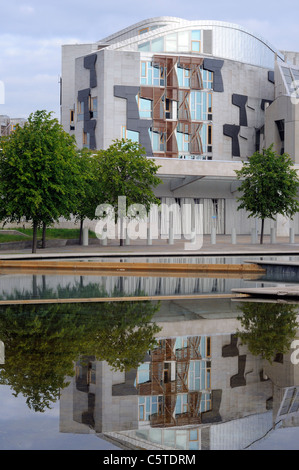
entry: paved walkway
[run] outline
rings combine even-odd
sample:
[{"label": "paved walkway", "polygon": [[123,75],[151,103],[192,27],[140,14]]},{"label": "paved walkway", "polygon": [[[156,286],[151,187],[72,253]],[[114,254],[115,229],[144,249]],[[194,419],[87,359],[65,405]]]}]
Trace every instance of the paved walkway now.
[{"label": "paved walkway", "polygon": [[107,246],[102,246],[98,240],[91,240],[88,246],[73,245],[57,246],[48,247],[44,249],[38,249],[36,254],[32,254],[30,249],[9,249],[5,250],[0,248],[0,259],[25,259],[62,258],[86,258],[103,257],[107,258],[130,257],[175,257],[177,256],[186,258],[193,257],[206,257],[211,256],[215,257],[256,256],[271,256],[286,255],[299,258],[299,236],[295,238],[295,243],[290,243],[288,237],[277,238],[275,244],[270,243],[270,236],[265,236],[263,245],[258,243],[252,244],[250,236],[237,236],[237,244],[232,244],[230,236],[221,235],[217,235],[215,244],[212,244],[210,236],[204,236],[202,246],[195,247],[189,241],[179,240],[174,240],[174,244],[169,244],[167,240],[153,240],[151,245],[147,245],[146,240],[141,240],[131,241],[129,245],[120,246],[116,240],[109,241]]}]

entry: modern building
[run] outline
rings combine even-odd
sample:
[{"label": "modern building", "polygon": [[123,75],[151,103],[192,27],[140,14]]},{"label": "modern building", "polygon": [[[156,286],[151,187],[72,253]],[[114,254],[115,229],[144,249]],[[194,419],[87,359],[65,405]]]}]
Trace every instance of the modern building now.
[{"label": "modern building", "polygon": [[[159,17],[142,21],[99,41],[89,44],[66,45],[62,47],[61,122],[65,130],[76,137],[78,148],[105,149],[116,139],[126,138],[139,142],[145,149],[147,157],[155,159],[160,166],[159,174],[163,182],[156,190],[156,195],[169,205],[175,202],[182,207],[182,213],[175,219],[175,233],[180,235],[184,203],[202,204],[204,221],[203,230],[208,235],[214,226],[218,234],[230,234],[234,227],[239,234],[248,234],[257,225],[244,211],[237,211],[237,183],[235,172],[255,151],[273,143],[278,152],[285,151],[293,158],[295,167],[299,164],[298,121],[299,115],[296,92],[296,82],[299,78],[299,53],[280,51],[263,39],[238,25],[216,21],[191,21],[170,17]],[[291,225],[299,234],[299,219],[296,215],[294,221],[279,220],[266,224],[265,231],[269,233],[271,227],[276,228],[278,235],[287,234]]]},{"label": "modern building", "polygon": [[[162,302],[153,319],[161,330],[156,336],[157,346],[150,350],[138,368],[125,371],[110,367],[106,361],[99,361],[93,356],[83,356],[75,363],[75,376],[67,378],[68,386],[60,392],[60,433],[84,433],[93,432],[100,437],[109,438],[115,443],[150,450],[212,450],[243,449],[264,436],[271,430],[275,419],[273,401],[273,382],[263,377],[265,363],[260,356],[253,356],[248,350],[246,345],[242,345],[234,333],[239,326],[236,312],[231,312],[231,304],[223,299],[210,299],[205,306],[192,301],[181,304],[176,313],[171,301]],[[279,409],[281,401],[277,395],[274,405]],[[183,310],[187,321],[182,322]]]},{"label": "modern building", "polygon": [[21,127],[25,124],[26,120],[27,119],[21,118],[10,118],[9,116],[5,115],[0,115],[0,137],[2,137],[10,135],[14,130],[17,125],[20,125]]}]

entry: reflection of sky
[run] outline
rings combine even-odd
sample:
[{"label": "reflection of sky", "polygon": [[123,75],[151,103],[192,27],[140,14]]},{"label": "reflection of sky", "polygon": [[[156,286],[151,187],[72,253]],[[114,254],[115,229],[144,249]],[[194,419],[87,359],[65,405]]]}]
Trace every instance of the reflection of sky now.
[{"label": "reflection of sky", "polygon": [[117,450],[118,448],[107,442],[99,438],[94,434],[81,434],[59,433],[59,403],[53,404],[53,408],[42,413],[36,413],[28,408],[26,404],[23,396],[13,397],[10,389],[6,386],[0,386],[0,450],[104,450]]},{"label": "reflection of sky", "polygon": [[259,441],[250,447],[250,450],[299,450],[299,428],[289,427],[291,428],[281,428],[271,432],[266,438]]}]

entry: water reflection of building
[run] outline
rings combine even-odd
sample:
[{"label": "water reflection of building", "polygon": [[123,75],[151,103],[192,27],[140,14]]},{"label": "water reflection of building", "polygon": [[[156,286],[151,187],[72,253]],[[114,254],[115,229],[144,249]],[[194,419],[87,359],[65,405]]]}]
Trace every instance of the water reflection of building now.
[{"label": "water reflection of building", "polygon": [[295,363],[292,357],[294,350],[291,349],[287,354],[280,354],[276,357],[274,362],[265,364],[265,374],[270,379],[273,384],[273,422],[276,424],[287,427],[299,425],[299,364]]},{"label": "water reflection of building", "polygon": [[[213,320],[203,319],[189,322],[173,321],[164,324],[164,328],[160,335],[157,348],[150,352],[138,369],[127,372],[113,371],[106,362],[95,361],[93,357],[83,358],[76,364],[76,376],[69,387],[61,392],[61,432],[87,432],[91,429],[102,436],[140,448],[189,449],[244,448],[267,433],[272,426],[272,383],[264,378],[262,360],[248,353],[245,346],[239,345],[234,335],[237,325],[237,319],[232,322],[218,319]],[[225,325],[234,328],[222,334],[217,333],[217,329],[225,331]],[[191,334],[197,331],[205,331],[200,335]],[[178,330],[185,330],[183,335],[178,334]]]},{"label": "water reflection of building", "polygon": [[152,427],[162,427],[181,426],[201,423],[201,414],[211,409],[211,337],[189,337],[165,338],[160,340],[157,348],[152,351],[150,357],[137,369],[136,386],[139,397],[138,401],[139,419],[139,425],[145,422]]},{"label": "water reflection of building", "polygon": [[[126,295],[143,295],[152,296],[189,295],[205,293],[222,293],[231,294],[232,288],[245,287],[252,287],[252,281],[249,279],[234,278],[186,277],[167,277],[111,276],[49,275],[7,274],[1,276],[0,299],[4,300],[13,296],[17,295],[17,298],[35,298],[40,296],[49,297],[65,297],[69,295],[70,288],[74,290],[74,295],[84,292],[84,289],[88,289],[88,296],[98,297],[100,291],[112,297],[119,293]],[[214,262],[223,262],[215,258]],[[187,257],[186,262],[191,262]],[[178,261],[173,258],[173,262]]]}]

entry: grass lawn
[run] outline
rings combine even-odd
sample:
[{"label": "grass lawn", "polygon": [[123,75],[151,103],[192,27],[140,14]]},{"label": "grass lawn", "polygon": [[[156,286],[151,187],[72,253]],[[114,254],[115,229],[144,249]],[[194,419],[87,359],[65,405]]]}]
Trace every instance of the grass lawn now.
[{"label": "grass lawn", "polygon": [[[80,231],[79,229],[67,229],[51,228],[46,229],[46,240],[53,239],[79,239],[79,235]],[[33,233],[32,229],[15,228],[5,229],[3,230],[16,230],[28,236],[14,234],[2,233],[0,231],[0,243],[10,242],[17,241],[28,241],[32,240]],[[96,238],[95,232],[89,231],[89,238]],[[42,231],[40,228],[37,235],[38,239],[42,239]]]}]

